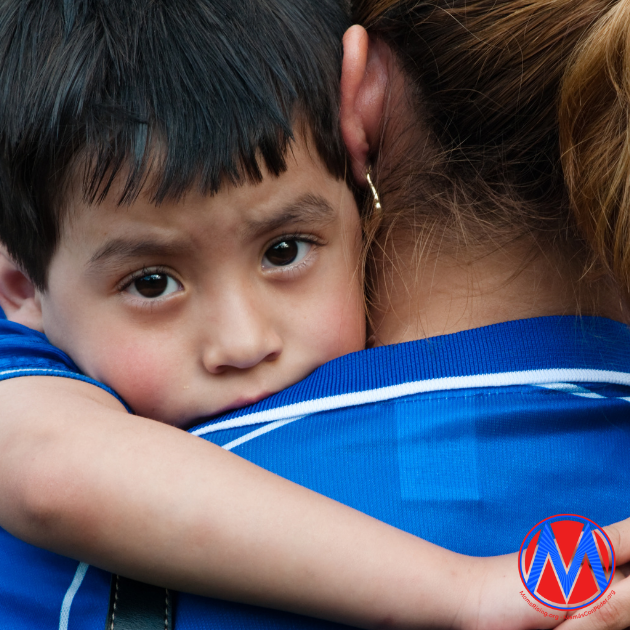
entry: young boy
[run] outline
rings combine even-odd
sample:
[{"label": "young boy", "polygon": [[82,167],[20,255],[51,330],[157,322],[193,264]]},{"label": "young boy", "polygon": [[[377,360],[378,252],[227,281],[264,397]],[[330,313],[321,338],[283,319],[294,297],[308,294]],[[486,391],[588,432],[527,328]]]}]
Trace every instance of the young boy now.
[{"label": "young boy", "polygon": [[[346,161],[336,122],[340,43],[348,18],[335,0],[273,0],[263,3],[205,0],[172,3],[115,1],[28,3],[4,2],[0,16],[0,233],[7,252],[0,270],[0,301],[11,322],[1,325],[1,379],[30,375],[1,383],[0,525],[23,540],[118,573],[187,591],[280,608],[367,627],[381,624],[496,628],[554,625],[522,603],[514,558],[474,559],[447,552],[282,480],[167,424],[185,427],[206,416],[253,403],[294,383],[328,360],[364,347],[365,327],[359,263],[361,228],[355,202],[343,179]],[[74,562],[35,549],[0,531],[0,599],[8,628],[91,626],[104,623],[108,578],[103,572],[79,572]],[[287,616],[282,623],[291,627],[308,622]],[[84,603],[72,601],[83,579]],[[178,627],[185,629],[187,616],[180,611]],[[27,615],[19,605],[30,601]]]}]

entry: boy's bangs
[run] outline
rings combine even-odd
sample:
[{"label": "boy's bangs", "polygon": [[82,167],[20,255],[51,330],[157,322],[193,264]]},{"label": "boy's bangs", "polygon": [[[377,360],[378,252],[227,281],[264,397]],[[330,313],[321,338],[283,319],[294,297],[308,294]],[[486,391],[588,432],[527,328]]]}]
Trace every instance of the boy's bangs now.
[{"label": "boy's bangs", "polygon": [[[290,38],[297,21],[305,21],[304,6],[298,11],[287,9],[285,1],[276,3],[284,9],[280,16],[273,14],[273,3],[248,3],[249,12],[238,12],[239,2],[146,3],[145,11],[125,9],[112,16],[112,6],[120,3],[93,3],[101,6],[99,15],[74,16],[72,27],[56,53],[58,60],[69,57],[55,68],[43,68],[40,76],[50,77],[41,88],[46,94],[57,94],[54,103],[44,98],[33,99],[45,109],[36,119],[48,121],[49,128],[35,131],[41,148],[42,130],[55,150],[52,154],[58,170],[59,158],[65,154],[72,159],[79,153],[86,156],[89,167],[84,180],[87,199],[97,200],[124,168],[128,177],[123,201],[131,202],[147,182],[151,185],[156,203],[168,197],[178,197],[191,186],[198,185],[202,193],[216,193],[225,180],[239,185],[245,181],[260,182],[261,167],[278,176],[285,168],[287,142],[293,137],[292,127],[298,108],[333,174],[341,175],[336,127],[336,72],[323,72],[302,48],[327,48],[331,57],[327,63],[334,68],[340,42],[328,34],[309,29],[313,42]],[[327,34],[330,41],[320,41]]]},{"label": "boy's bangs", "polygon": [[[173,117],[163,116],[167,123],[158,125],[154,116],[149,124],[130,117],[123,121],[119,119],[101,127],[85,128],[88,140],[66,169],[66,180],[72,187],[61,185],[57,188],[61,193],[57,207],[63,206],[64,192],[71,188],[81,194],[84,201],[90,204],[99,203],[114,189],[120,204],[133,203],[141,192],[147,194],[151,202],[158,204],[167,199],[177,199],[193,188],[203,194],[215,194],[224,184],[260,183],[265,171],[277,176],[286,170],[286,154],[293,135],[293,131],[281,122],[267,125],[250,133],[245,129],[225,137],[214,127],[203,129],[192,113],[182,126]],[[110,133],[116,124],[119,128],[115,134]]]},{"label": "boy's bangs", "polygon": [[331,174],[343,177],[347,160],[338,129],[339,89],[342,35],[350,24],[347,0],[53,0],[5,0],[0,11],[0,178],[11,185],[0,187],[0,233],[5,245],[39,288],[46,286],[46,270],[59,236],[59,214],[70,179],[74,190],[80,176],[86,201],[96,202],[109,192],[115,179],[124,183],[121,202],[132,202],[143,189],[149,191],[156,204],[169,197],[177,198],[193,187],[211,195],[225,183],[260,182],[264,171],[277,175],[284,171],[286,153],[298,121]]}]

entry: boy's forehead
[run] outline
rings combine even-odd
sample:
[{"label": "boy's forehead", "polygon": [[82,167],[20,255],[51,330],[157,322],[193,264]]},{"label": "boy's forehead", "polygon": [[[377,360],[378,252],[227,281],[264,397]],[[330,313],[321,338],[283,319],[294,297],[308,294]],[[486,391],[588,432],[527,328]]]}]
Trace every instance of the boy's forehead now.
[{"label": "boy's forehead", "polygon": [[[148,218],[139,222],[144,229],[129,232],[126,224],[120,226],[120,230],[115,229],[108,233],[101,233],[102,243],[90,257],[88,265],[95,268],[110,260],[122,260],[159,255],[169,257],[187,256],[197,240],[194,235],[199,235],[202,243],[208,245],[213,239],[207,237],[206,230],[189,229],[170,229],[160,225],[158,221],[153,222]],[[336,211],[324,197],[313,195],[305,195],[293,203],[271,210],[267,207],[257,218],[243,221],[235,230],[237,238],[245,242],[254,241],[284,227],[294,224],[305,226],[327,224],[335,219]],[[215,236],[223,236],[229,227],[215,233]]]},{"label": "boy's forehead", "polygon": [[[69,192],[68,201],[61,232],[61,242],[69,240],[84,246],[106,240],[129,240],[130,231],[143,237],[139,240],[155,239],[165,241],[179,233],[208,238],[219,228],[235,231],[247,238],[253,238],[294,222],[319,223],[334,220],[339,199],[339,187],[345,185],[332,176],[317,156],[313,157],[302,141],[297,141],[288,157],[287,171],[278,176],[265,172],[261,183],[247,182],[241,185],[225,184],[215,195],[204,194],[195,186],[177,199],[167,199],[160,203],[153,201],[151,186],[147,186],[132,203],[121,202],[125,189],[124,174],[115,180],[102,201],[90,204],[85,202],[76,183]],[[110,253],[120,248],[112,242],[111,246],[99,246],[99,252],[91,253],[91,258],[101,257],[106,248]]]}]

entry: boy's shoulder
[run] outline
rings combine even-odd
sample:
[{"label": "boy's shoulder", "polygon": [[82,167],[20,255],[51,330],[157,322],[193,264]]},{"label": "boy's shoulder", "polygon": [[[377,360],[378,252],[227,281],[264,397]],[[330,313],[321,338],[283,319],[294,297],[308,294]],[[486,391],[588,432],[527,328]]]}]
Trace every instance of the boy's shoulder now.
[{"label": "boy's shoulder", "polygon": [[110,388],[104,384],[84,375],[79,368],[65,352],[50,343],[43,333],[14,322],[4,319],[0,319],[0,381],[26,376],[48,376],[69,378],[94,384],[114,396],[124,404],[128,411],[133,412],[120,397]]},{"label": "boy's shoulder", "polygon": [[80,373],[79,369],[65,353],[51,344],[43,333],[3,318],[0,322],[0,380],[12,377],[16,371],[23,372],[35,372],[39,373],[47,369],[75,373]]}]

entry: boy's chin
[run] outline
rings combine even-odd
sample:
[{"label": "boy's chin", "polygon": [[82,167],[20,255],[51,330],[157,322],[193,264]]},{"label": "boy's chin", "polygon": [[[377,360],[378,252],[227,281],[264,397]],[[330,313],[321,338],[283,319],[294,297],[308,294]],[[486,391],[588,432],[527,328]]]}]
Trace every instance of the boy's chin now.
[{"label": "boy's chin", "polygon": [[251,406],[272,395],[275,392],[264,392],[254,397],[243,397],[236,400],[219,409],[206,414],[189,419],[184,419],[180,421],[172,422],[173,426],[187,430],[195,426],[214,420],[227,413],[238,409],[242,409]]}]

